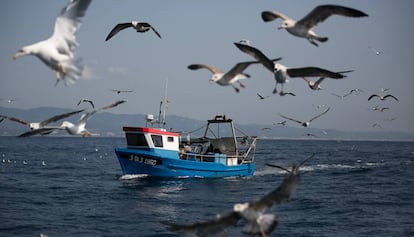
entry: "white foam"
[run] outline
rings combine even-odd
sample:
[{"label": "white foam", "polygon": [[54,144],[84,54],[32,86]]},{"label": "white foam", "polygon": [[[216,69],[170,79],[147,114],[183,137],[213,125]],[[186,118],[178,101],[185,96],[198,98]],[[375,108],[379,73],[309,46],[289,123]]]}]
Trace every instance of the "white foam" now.
[{"label": "white foam", "polygon": [[133,175],[124,175],[119,178],[121,180],[129,180],[136,179],[145,178],[149,176],[148,174],[135,174]]}]

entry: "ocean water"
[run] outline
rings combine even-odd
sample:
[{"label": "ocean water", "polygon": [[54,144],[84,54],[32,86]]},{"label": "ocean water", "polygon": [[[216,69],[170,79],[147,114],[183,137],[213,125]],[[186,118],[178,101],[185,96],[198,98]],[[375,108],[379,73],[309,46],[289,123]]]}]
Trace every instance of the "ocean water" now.
[{"label": "ocean water", "polygon": [[[191,178],[169,179],[159,179],[145,177],[130,179],[121,175],[121,170],[113,150],[119,146],[124,146],[124,138],[33,137],[26,139],[0,136],[0,236],[38,236],[42,233],[50,237],[59,236],[179,236],[169,232],[161,222],[191,223],[208,219],[231,208],[235,202],[251,201],[260,197],[278,186],[286,174],[279,170],[266,166],[265,162],[289,166],[315,152],[315,157],[307,162],[301,170],[301,181],[290,201],[274,207],[269,211],[278,215],[279,224],[272,236],[414,236],[414,142],[286,140],[259,140],[255,156],[257,163],[254,177],[214,179]],[[240,225],[228,229],[228,236],[242,236]]]}]

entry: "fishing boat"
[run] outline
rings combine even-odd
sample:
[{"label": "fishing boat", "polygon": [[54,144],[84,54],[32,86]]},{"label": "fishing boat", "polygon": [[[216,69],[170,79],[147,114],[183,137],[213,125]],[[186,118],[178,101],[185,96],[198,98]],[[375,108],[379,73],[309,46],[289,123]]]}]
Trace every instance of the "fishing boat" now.
[{"label": "fishing boat", "polygon": [[124,126],[123,129],[126,139],[127,147],[121,148],[115,148],[115,152],[118,158],[122,171],[124,175],[133,175],[157,177],[209,177],[252,176],[255,170],[255,162],[254,157],[257,139],[257,136],[249,136],[238,129],[236,134],[236,129],[234,125],[233,120],[222,115],[215,115],[213,119],[208,120],[203,136],[193,138],[180,132],[167,131],[163,126],[154,126],[154,124],[162,125],[166,123],[154,122],[154,115],[146,115],[146,123],[145,127],[140,127]]}]

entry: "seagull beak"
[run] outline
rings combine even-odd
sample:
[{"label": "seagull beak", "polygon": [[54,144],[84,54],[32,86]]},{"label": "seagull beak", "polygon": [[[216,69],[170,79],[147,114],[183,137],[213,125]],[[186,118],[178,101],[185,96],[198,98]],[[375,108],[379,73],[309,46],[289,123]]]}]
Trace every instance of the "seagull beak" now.
[{"label": "seagull beak", "polygon": [[13,55],[13,60],[15,60],[19,57],[24,55],[25,54],[21,51],[18,52]]}]

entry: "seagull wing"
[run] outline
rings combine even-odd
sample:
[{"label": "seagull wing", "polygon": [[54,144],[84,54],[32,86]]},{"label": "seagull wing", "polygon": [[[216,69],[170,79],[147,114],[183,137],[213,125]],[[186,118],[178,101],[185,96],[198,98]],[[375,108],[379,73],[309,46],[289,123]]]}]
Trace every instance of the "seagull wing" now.
[{"label": "seagull wing", "polygon": [[316,119],[317,118],[318,118],[323,115],[327,113],[330,109],[330,107],[328,107],[327,110],[316,116],[309,120],[309,122],[310,122]]},{"label": "seagull wing", "polygon": [[298,184],[300,179],[298,171],[301,166],[308,160],[314,157],[314,153],[312,155],[306,158],[297,165],[293,165],[292,170],[290,170],[281,166],[272,164],[267,164],[265,165],[278,168],[286,171],[290,174],[285,177],[281,184],[275,189],[266,195],[252,203],[253,209],[263,211],[269,208],[276,204],[280,204],[287,201],[290,197]]},{"label": "seagull wing", "polygon": [[209,236],[223,232],[227,227],[236,225],[240,221],[241,217],[237,212],[231,211],[221,215],[216,218],[211,220],[189,224],[182,224],[168,223],[164,222],[163,224],[167,225],[170,231],[184,234],[192,236]]},{"label": "seagull wing", "polygon": [[84,111],[84,108],[83,110],[79,110],[71,112],[65,113],[58,115],[52,117],[48,119],[41,122],[40,122],[39,126],[42,127],[43,127],[50,123],[55,122],[62,119],[79,113]]},{"label": "seagull wing", "polygon": [[145,22],[140,22],[142,23],[138,23],[146,27],[148,27],[152,30],[153,30],[156,35],[161,39],[162,38],[158,31],[151,25],[149,23]]},{"label": "seagull wing", "polygon": [[56,127],[42,127],[42,128],[31,130],[22,134],[18,135],[18,137],[27,137],[39,134],[48,134],[56,130],[63,130],[66,128]]},{"label": "seagull wing", "polygon": [[332,15],[337,15],[351,17],[363,17],[368,16],[367,14],[363,12],[356,9],[351,8],[337,5],[321,5],[316,7],[309,13],[307,15],[297,22],[298,25],[302,25],[308,28],[308,29],[312,28],[318,24],[319,23],[324,21],[329,17]]},{"label": "seagull wing", "polygon": [[[243,72],[248,66],[255,63],[260,63],[256,61],[250,61],[248,62],[242,62],[238,63],[231,68],[226,74],[229,78],[233,78],[239,74],[243,74]],[[245,74],[247,77],[249,77],[249,75]]]},{"label": "seagull wing", "polygon": [[2,119],[0,122],[4,120],[5,119],[16,122],[20,123],[24,125],[29,125],[29,122],[28,122],[24,120],[19,118],[6,116],[2,115],[0,115],[0,119],[1,117]]},{"label": "seagull wing", "polygon": [[372,98],[376,97],[380,98],[380,96],[376,94],[372,94],[368,99],[369,102]]},{"label": "seagull wing", "polygon": [[304,67],[300,68],[291,68],[287,69],[287,74],[291,77],[325,77],[336,79],[340,79],[345,77],[344,75],[324,69],[316,67]]},{"label": "seagull wing", "polygon": [[303,122],[292,118],[287,117],[281,114],[278,115],[281,116],[283,118],[296,122],[300,124],[304,123]]},{"label": "seagull wing", "polygon": [[384,99],[390,97],[396,100],[397,101],[399,101],[396,97],[390,94],[388,94],[384,96]]},{"label": "seagull wing", "polygon": [[124,100],[119,100],[113,103],[108,105],[96,110],[96,112],[112,108],[117,106],[128,101]]},{"label": "seagull wing", "polygon": [[75,35],[80,26],[80,18],[84,16],[91,1],[92,0],[71,0],[66,7],[62,9],[60,15],[56,19],[55,23],[54,32],[51,38],[58,42],[57,49],[62,53],[71,55],[76,47],[78,46]]},{"label": "seagull wing", "polygon": [[294,21],[294,20],[287,16],[281,13],[274,11],[263,11],[261,14],[262,19],[265,23],[266,22],[272,21],[278,18],[280,18],[284,20],[290,20]]},{"label": "seagull wing", "polygon": [[204,68],[208,70],[214,74],[220,73],[224,73],[221,70],[213,66],[202,64],[192,64],[188,66],[188,69],[194,70],[198,70],[199,69]]},{"label": "seagull wing", "polygon": [[258,49],[251,46],[245,44],[235,43],[234,43],[238,49],[239,49],[243,52],[251,56],[262,63],[269,71],[274,72],[274,65],[273,61],[277,61],[281,59],[282,58],[274,59],[276,60],[271,60]]},{"label": "seagull wing", "polygon": [[130,27],[133,27],[133,25],[130,21],[129,23],[120,23],[115,26],[110,32],[107,36],[105,40],[106,41],[107,41],[111,38],[116,34],[122,30]]}]

